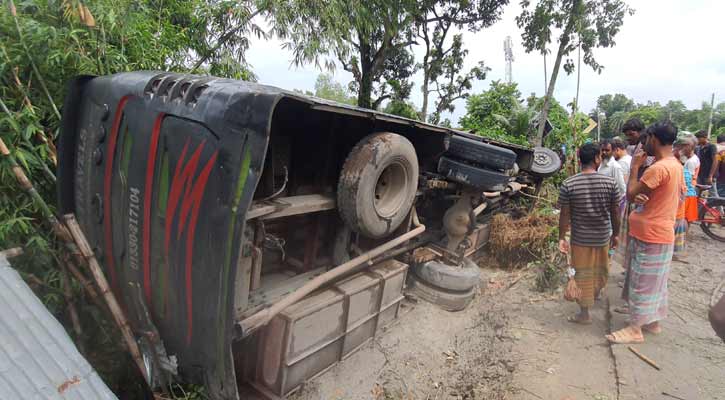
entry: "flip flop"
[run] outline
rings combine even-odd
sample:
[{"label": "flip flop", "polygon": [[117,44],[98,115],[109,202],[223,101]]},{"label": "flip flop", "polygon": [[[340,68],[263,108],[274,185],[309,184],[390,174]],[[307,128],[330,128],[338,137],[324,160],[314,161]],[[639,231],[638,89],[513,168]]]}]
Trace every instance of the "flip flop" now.
[{"label": "flip flop", "polygon": [[636,337],[632,335],[628,328],[624,328],[620,330],[604,336],[610,343],[617,344],[636,344],[644,342],[644,337]]},{"label": "flip flop", "polygon": [[579,324],[584,325],[591,325],[592,323],[592,319],[584,320],[580,319],[575,315],[573,316],[571,316],[567,317],[567,322]]},{"label": "flip flop", "polygon": [[661,325],[657,324],[656,327],[652,328],[648,326],[652,324],[648,324],[641,327],[642,330],[649,333],[656,335],[660,334],[662,333],[662,329]]},{"label": "flip flop", "polygon": [[614,308],[614,312],[622,314],[629,314],[630,312],[628,307],[626,306],[620,306]]}]

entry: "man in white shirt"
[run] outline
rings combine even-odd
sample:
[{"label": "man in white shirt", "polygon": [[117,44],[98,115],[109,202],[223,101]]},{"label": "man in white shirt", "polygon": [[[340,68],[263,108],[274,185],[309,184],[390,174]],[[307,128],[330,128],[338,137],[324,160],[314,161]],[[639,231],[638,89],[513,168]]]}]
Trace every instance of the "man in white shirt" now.
[{"label": "man in white shirt", "polygon": [[632,157],[626,150],[626,145],[622,139],[618,138],[614,138],[612,141],[613,155],[615,159],[620,165],[622,168],[625,182],[629,181],[628,180]]},{"label": "man in white shirt", "polygon": [[622,166],[614,159],[612,141],[609,139],[604,139],[601,144],[601,150],[602,162],[597,172],[603,175],[611,177],[614,179],[621,193],[626,193],[626,185],[624,177],[624,172]]}]

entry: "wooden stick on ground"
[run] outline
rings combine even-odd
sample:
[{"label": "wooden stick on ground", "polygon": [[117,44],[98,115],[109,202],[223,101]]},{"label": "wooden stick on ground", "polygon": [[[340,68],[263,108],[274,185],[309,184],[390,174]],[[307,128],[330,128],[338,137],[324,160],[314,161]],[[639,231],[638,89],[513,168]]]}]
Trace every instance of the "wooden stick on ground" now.
[{"label": "wooden stick on ground", "polygon": [[631,346],[628,346],[628,349],[642,360],[657,370],[661,370],[661,369],[654,361],[647,357]]},{"label": "wooden stick on ground", "polygon": [[669,397],[680,400],[687,400],[683,398],[666,392],[665,392],[660,393],[664,396]]},{"label": "wooden stick on ground", "polygon": [[101,290],[101,293],[107,304],[117,325],[121,331],[126,345],[134,361],[148,383],[150,380],[146,373],[146,369],[137,343],[131,330],[128,321],[120,307],[115,297],[111,291],[109,285],[93,252],[74,216],[70,214],[64,216],[65,221],[72,236],[79,248],[83,256],[87,261],[96,283]]}]

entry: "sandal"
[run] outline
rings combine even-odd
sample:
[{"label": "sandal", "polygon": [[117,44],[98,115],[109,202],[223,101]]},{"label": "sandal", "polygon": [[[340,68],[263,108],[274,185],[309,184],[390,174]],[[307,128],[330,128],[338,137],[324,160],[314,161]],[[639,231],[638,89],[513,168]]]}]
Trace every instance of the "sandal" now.
[{"label": "sandal", "polygon": [[627,327],[620,330],[613,332],[605,337],[610,343],[617,344],[635,344],[644,342],[644,336],[635,336],[630,327]]},{"label": "sandal", "polygon": [[591,325],[592,321],[591,317],[588,319],[582,319],[577,315],[573,315],[575,316],[571,316],[567,317],[567,322],[579,324],[584,325]]},{"label": "sandal", "polygon": [[661,325],[657,322],[655,322],[645,325],[642,326],[641,329],[646,332],[657,335],[658,334],[662,333],[662,329]]},{"label": "sandal", "polygon": [[630,312],[628,306],[624,305],[624,306],[615,307],[613,310],[614,312],[622,314],[629,314]]}]

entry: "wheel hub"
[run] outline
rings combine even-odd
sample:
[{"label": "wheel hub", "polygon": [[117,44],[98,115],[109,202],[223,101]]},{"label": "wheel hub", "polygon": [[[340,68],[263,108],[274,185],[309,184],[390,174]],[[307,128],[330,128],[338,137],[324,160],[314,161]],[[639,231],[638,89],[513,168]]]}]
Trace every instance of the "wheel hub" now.
[{"label": "wheel hub", "polygon": [[534,156],[534,163],[540,166],[545,166],[550,164],[552,160],[551,159],[548,154],[542,153],[535,153]]},{"label": "wheel hub", "polygon": [[382,171],[377,181],[374,192],[374,206],[379,215],[386,217],[390,217],[396,213],[405,201],[407,190],[407,176],[405,167],[400,163],[394,162]]}]

